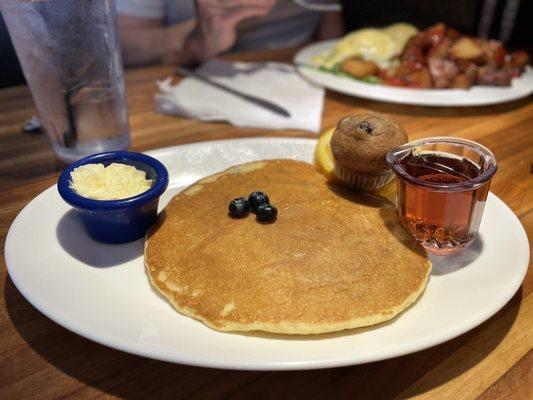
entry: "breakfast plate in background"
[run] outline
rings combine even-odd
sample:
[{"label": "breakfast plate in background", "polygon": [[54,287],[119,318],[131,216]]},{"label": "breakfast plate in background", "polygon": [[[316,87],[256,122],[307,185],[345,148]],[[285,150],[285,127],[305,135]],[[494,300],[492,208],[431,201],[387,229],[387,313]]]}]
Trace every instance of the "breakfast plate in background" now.
[{"label": "breakfast plate in background", "polygon": [[[26,299],[47,316],[66,328],[101,344],[142,356],[178,363],[208,367],[257,370],[281,370],[323,368],[372,362],[418,351],[451,339],[473,328],[489,318],[505,305],[518,289],[526,273],[529,259],[529,244],[523,228],[514,213],[493,194],[489,194],[478,239],[461,254],[445,257],[431,256],[433,267],[425,292],[418,302],[404,313],[389,322],[365,328],[318,335],[291,336],[253,332],[245,333],[226,333],[213,330],[199,322],[178,313],[152,288],[146,275],[143,257],[144,239],[121,245],[108,245],[96,242],[88,237],[70,207],[62,201],[55,185],[39,195],[22,210],[10,227],[5,246],[5,260],[11,279]],[[147,153],[163,163],[169,172],[170,180],[168,189],[161,199],[160,208],[164,207],[172,196],[199,179],[234,165],[258,160],[283,158],[312,162],[317,141],[312,139],[268,138],[254,138],[197,143],[156,150]]]},{"label": "breakfast plate in background", "polygon": [[451,106],[481,106],[508,102],[526,97],[533,93],[533,69],[528,65],[520,77],[513,79],[510,87],[474,86],[468,89],[416,89],[387,86],[375,83],[369,83],[349,77],[339,76],[327,71],[323,71],[313,66],[316,58],[333,50],[340,39],[334,39],[311,44],[300,50],[293,59],[299,73],[306,79],[315,84],[337,92],[368,99],[403,104],[446,107]]}]

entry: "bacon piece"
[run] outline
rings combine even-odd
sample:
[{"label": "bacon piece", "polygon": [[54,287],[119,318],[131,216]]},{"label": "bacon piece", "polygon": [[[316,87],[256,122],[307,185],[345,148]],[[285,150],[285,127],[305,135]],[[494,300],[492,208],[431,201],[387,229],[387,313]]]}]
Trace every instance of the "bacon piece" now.
[{"label": "bacon piece", "polygon": [[498,69],[493,65],[487,65],[478,68],[476,80],[478,85],[487,86],[510,86],[511,80],[513,76],[510,70]]},{"label": "bacon piece", "polygon": [[431,75],[433,82],[435,88],[447,88],[451,87],[453,82],[459,71],[455,63],[452,60],[444,59],[433,58],[428,60],[429,71]]},{"label": "bacon piece", "polygon": [[518,68],[522,69],[527,65],[530,63],[530,57],[527,51],[515,51],[510,54],[510,58],[508,62],[506,63],[506,67],[511,68]]}]

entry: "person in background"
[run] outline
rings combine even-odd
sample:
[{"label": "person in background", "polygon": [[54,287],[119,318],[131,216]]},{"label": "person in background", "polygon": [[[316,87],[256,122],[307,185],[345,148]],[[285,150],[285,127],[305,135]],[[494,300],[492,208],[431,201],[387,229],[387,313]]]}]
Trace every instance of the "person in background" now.
[{"label": "person in background", "polygon": [[282,48],[301,44],[312,39],[326,39],[341,36],[344,32],[341,12],[318,13],[301,7],[290,0],[124,0],[117,0],[118,23],[124,62],[126,66],[136,66],[161,62],[183,64],[196,64],[214,57],[229,50],[256,50]]}]

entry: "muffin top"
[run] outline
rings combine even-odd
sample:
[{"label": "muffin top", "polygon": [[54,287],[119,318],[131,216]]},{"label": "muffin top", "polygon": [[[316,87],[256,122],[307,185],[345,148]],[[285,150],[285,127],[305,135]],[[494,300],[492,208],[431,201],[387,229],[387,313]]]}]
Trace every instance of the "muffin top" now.
[{"label": "muffin top", "polygon": [[376,113],[369,112],[365,114],[344,117],[340,119],[331,140],[331,147],[335,162],[356,172],[373,173],[379,173],[384,172],[389,168],[386,162],[386,156],[389,151],[407,142],[408,138],[407,134],[396,122]]}]

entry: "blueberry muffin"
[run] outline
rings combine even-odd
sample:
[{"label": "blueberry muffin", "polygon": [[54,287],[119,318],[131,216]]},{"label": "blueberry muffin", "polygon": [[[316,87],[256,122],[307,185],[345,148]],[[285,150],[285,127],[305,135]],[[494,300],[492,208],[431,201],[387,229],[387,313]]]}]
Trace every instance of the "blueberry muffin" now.
[{"label": "blueberry muffin", "polygon": [[343,117],[338,123],[331,140],[331,148],[334,160],[334,173],[338,180],[345,185],[356,189],[368,191],[377,189],[388,183],[394,176],[386,162],[386,155],[392,149],[406,143],[409,139],[406,133],[396,122],[378,114],[369,112],[361,115]]}]

